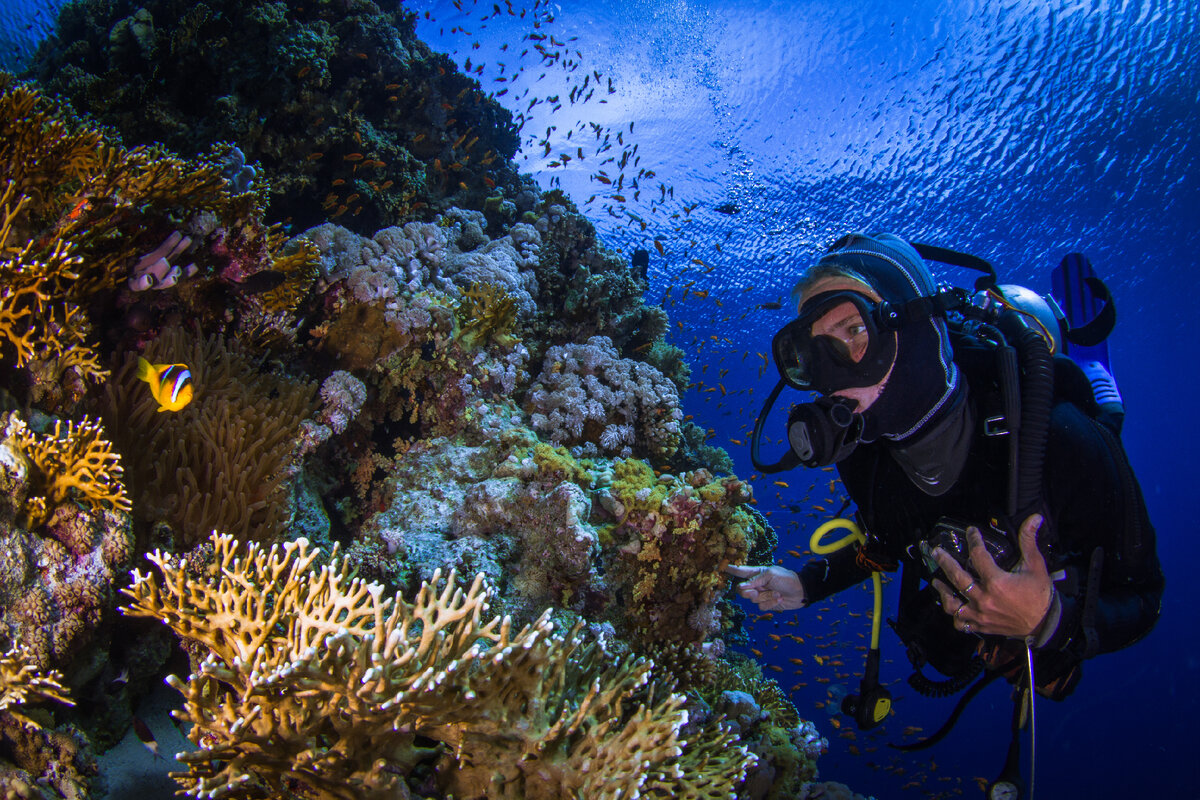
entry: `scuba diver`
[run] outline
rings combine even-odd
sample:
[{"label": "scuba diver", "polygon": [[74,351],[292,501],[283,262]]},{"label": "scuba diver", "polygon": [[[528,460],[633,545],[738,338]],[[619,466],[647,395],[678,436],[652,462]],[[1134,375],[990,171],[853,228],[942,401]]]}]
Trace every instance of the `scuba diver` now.
[{"label": "scuba diver", "polygon": [[[1094,325],[1073,328],[1044,299],[1021,287],[999,285],[991,266],[980,258],[883,234],[850,234],[838,240],[802,277],[793,292],[799,314],[773,337],[773,356],[781,378],[759,416],[752,442],[753,464],[762,471],[835,465],[856,511],[856,519],[830,522],[853,531],[846,546],[820,547],[814,535],[814,557],[796,573],[781,566],[730,565],[738,593],[766,612],[802,608],[875,576],[877,597],[872,644],[860,691],[842,703],[864,729],[880,723],[890,712],[890,696],[878,681],[879,572],[902,568],[898,614],[889,622],[906,646],[914,671],[909,684],[930,696],[967,692],[942,730],[906,750],[930,745],[945,736],[969,700],[990,680],[1004,676],[1014,687],[1013,741],[1002,776],[988,788],[991,798],[1021,795],[1017,733],[1032,706],[1031,690],[1060,701],[1077,686],[1085,658],[1131,645],[1149,633],[1159,614],[1164,582],[1143,497],[1118,437],[1124,410],[1110,373],[1093,356],[1086,372],[1062,351],[1095,349],[1116,321],[1108,290],[1089,273],[1087,285],[1105,306]],[[820,395],[790,408],[787,432],[789,450],[776,464],[759,461],[760,428],[784,385]],[[984,272],[974,292],[937,286],[922,257]],[[945,678],[925,674],[929,666]]]}]

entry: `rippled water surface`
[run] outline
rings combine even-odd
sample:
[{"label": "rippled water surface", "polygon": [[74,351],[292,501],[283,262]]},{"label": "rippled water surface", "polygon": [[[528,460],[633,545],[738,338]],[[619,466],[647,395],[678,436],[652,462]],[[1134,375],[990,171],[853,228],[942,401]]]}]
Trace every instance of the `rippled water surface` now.
[{"label": "rippled water surface", "polygon": [[[1004,279],[1048,292],[1049,270],[1067,251],[1084,251],[1115,291],[1120,319],[1110,347],[1128,410],[1124,438],[1150,504],[1169,584],[1162,621],[1145,643],[1088,663],[1082,687],[1066,703],[1039,705],[1036,797],[1195,797],[1200,775],[1193,749],[1200,659],[1190,568],[1198,559],[1195,449],[1200,442],[1195,357],[1200,207],[1200,14],[1190,2],[778,2],[588,1],[551,4],[552,20],[492,13],[492,3],[410,3],[423,16],[417,30],[433,46],[478,69],[479,82],[524,120],[523,164],[544,186],[559,185],[586,211],[614,250],[649,249],[653,301],[667,297],[675,343],[689,351],[698,385],[684,403],[734,454],[743,477],[752,473],[743,440],[771,380],[759,370],[772,333],[786,321],[786,294],[798,272],[825,245],[848,230],[884,230],[978,254],[993,262]],[[1008,692],[995,684],[971,706],[953,737],[918,759],[880,751],[855,756],[814,706],[826,692],[817,684],[793,695],[803,714],[816,717],[833,742],[821,774],[882,798],[914,798],[961,784],[965,796],[977,796],[972,776],[994,777],[1008,741]],[[10,65],[46,30],[51,4],[9,1],[0,12],[0,44]],[[905,725],[937,728],[950,708],[946,701],[926,701],[899,684],[895,717],[874,744],[900,740]],[[806,544],[811,519],[787,521],[792,498],[766,484],[756,489],[787,547]],[[908,675],[901,645],[885,632],[885,681]],[[527,34],[553,36],[564,55],[548,63],[533,49]],[[601,161],[637,145],[620,190],[596,176],[617,180],[616,164]],[[587,102],[567,102],[589,72],[601,90]],[[814,635],[828,635],[835,612],[799,623]],[[593,124],[621,141],[599,154]],[[767,648],[766,659],[785,664],[789,654]],[[843,617],[842,632],[867,622]]]}]

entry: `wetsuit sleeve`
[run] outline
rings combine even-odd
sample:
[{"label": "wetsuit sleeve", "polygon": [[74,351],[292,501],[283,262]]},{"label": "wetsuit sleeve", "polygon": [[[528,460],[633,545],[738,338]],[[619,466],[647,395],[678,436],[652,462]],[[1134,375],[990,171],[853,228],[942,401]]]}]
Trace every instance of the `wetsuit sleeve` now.
[{"label": "wetsuit sleeve", "polygon": [[1061,609],[1058,625],[1041,647],[1082,658],[1126,647],[1148,634],[1159,617],[1164,580],[1156,549],[1155,534],[1139,487],[1119,440],[1110,431],[1069,404],[1059,404],[1053,412],[1045,468],[1047,505],[1056,528],[1055,561],[1074,573],[1074,580],[1058,582]]},{"label": "wetsuit sleeve", "polygon": [[805,564],[798,574],[805,591],[806,605],[810,605],[870,578],[871,572],[858,566],[856,562],[857,547],[845,547],[825,557],[814,558]]}]

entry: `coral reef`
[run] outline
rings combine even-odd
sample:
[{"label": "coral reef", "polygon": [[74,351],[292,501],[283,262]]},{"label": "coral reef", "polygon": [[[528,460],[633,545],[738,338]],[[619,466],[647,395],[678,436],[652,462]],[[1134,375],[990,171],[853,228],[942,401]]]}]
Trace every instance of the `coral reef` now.
[{"label": "coral reef", "polygon": [[122,452],[155,454],[127,464],[135,520],[140,524],[139,541],[146,541],[148,528],[155,527],[157,536],[169,535],[170,547],[186,550],[200,542],[214,529],[229,531],[249,540],[272,541],[280,535],[289,521],[285,516],[289,471],[301,425],[315,410],[315,385],[264,369],[264,358],[223,337],[191,335],[178,328],[166,330],[146,348],[146,358],[157,363],[184,363],[191,369],[196,398],[177,414],[157,413],[157,404],[145,387],[134,378],[136,359],[131,353],[107,386],[105,413],[106,424]]},{"label": "coral reef", "polygon": [[70,684],[79,687],[102,669],[107,648],[107,634],[101,627],[113,608],[113,585],[134,557],[129,515],[121,511],[77,506],[73,503],[56,504],[35,533],[22,525],[37,476],[17,439],[27,430],[24,422],[13,413],[7,416],[4,439],[0,443],[0,480],[6,491],[0,499],[0,636],[20,645],[38,667],[66,669]]},{"label": "coral reef", "polygon": [[521,184],[508,163],[519,142],[510,115],[446,56],[433,53],[415,37],[413,13],[363,0],[319,0],[302,4],[250,4],[223,0],[197,5],[187,0],[153,0],[141,3],[86,1],[63,7],[53,37],[39,48],[31,70],[45,87],[69,99],[77,109],[118,130],[130,144],[161,143],[185,155],[204,152],[214,140],[237,144],[246,161],[258,163],[270,188],[270,215],[303,229],[332,218],[364,233],[457,203],[482,208],[486,197],[505,190],[514,195]]},{"label": "coral reef", "polygon": [[728,579],[721,570],[729,563],[744,563],[749,551],[763,534],[757,519],[740,507],[751,499],[749,486],[734,478],[715,479],[706,470],[657,477],[645,462],[627,458],[614,463],[610,485],[600,493],[599,502],[612,518],[604,533],[618,553],[607,574],[616,587],[628,620],[626,634],[637,644],[668,641],[696,645],[721,632],[722,616],[718,603],[728,586]]},{"label": "coral reef", "polygon": [[679,446],[681,414],[676,386],[650,365],[630,359],[621,358],[607,337],[594,336],[584,344],[569,344],[550,348],[546,353],[542,370],[536,378],[527,396],[533,427],[555,443],[578,447],[581,454],[634,455],[669,458]]},{"label": "coral reef", "polygon": [[[741,632],[723,565],[771,561],[775,535],[758,513],[726,454],[679,407],[690,376],[683,351],[666,343],[666,311],[645,304],[646,275],[598,242],[594,227],[559,190],[541,194],[509,161],[518,141],[509,117],[467,75],[414,39],[412,14],[363,0],[319,0],[301,5],[81,0],[66,5],[34,69],[67,103],[0,75],[0,361],[6,428],[0,447],[0,635],[89,701],[65,714],[102,747],[130,723],[131,705],[173,657],[171,631],[141,619],[112,619],[119,573],[142,557],[157,565],[155,576],[134,572],[129,616],[161,618],[178,634],[194,674],[176,681],[196,745],[180,782],[190,794],[219,797],[734,797],[757,800],[799,793],[821,742],[768,680],[728,667]],[[17,796],[88,791],[95,769],[76,735],[64,729],[29,733],[0,707],[0,752],[21,762],[0,783]],[[134,374],[137,357],[191,370],[193,400],[165,414]],[[336,538],[347,554],[327,560],[313,548]],[[457,590],[453,573],[481,576]]]},{"label": "coral reef", "polygon": [[171,681],[185,696],[184,718],[199,749],[181,756],[190,771],[177,777],[188,792],[211,797],[301,796],[309,791],[344,798],[393,797],[404,790],[403,780],[424,760],[438,759],[441,789],[461,798],[728,797],[754,760],[725,730],[710,725],[688,738],[680,734],[688,718],[682,695],[655,696],[651,663],[636,658],[612,662],[597,645],[584,642],[577,631],[556,635],[546,616],[515,633],[508,619],[486,618],[488,590],[480,575],[466,592],[437,573],[410,604],[401,597],[383,598],[383,587],[353,579],[336,557],[319,570],[305,540],[266,550],[251,546],[242,556],[231,537],[213,535],[214,563],[202,578],[191,575],[184,564],[159,552],[150,556],[163,578],[136,573],[126,613],[160,618],[182,636],[204,643],[211,652],[187,681]]}]

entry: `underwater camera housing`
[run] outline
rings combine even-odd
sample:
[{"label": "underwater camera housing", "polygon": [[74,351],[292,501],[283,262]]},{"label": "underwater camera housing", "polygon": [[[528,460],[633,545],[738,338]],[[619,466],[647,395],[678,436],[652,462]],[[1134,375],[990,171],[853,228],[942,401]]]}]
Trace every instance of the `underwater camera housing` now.
[{"label": "underwater camera housing", "polygon": [[937,578],[953,588],[952,583],[933,557],[934,550],[939,547],[953,557],[958,564],[975,578],[979,577],[970,560],[967,532],[969,527],[977,527],[981,534],[985,549],[1000,568],[1010,572],[1020,559],[1020,553],[1008,533],[992,524],[976,526],[943,516],[937,521],[931,533],[918,544],[920,554],[930,579]]}]

